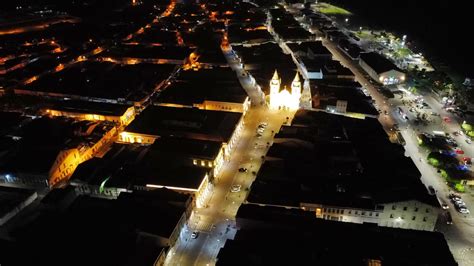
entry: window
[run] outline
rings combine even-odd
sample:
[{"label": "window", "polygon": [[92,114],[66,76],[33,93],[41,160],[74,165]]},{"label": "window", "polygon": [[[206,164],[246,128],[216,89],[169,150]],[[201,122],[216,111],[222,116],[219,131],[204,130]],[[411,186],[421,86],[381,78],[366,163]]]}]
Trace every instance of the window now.
[{"label": "window", "polygon": [[378,217],[379,215],[379,213],[376,213],[375,216]]},{"label": "window", "polygon": [[212,167],[212,165],[213,167],[212,162],[209,161],[208,163],[208,167]]},{"label": "window", "polygon": [[372,216],[372,212],[369,212],[369,216]]},{"label": "window", "polygon": [[403,211],[406,211],[407,209],[406,205],[403,209]]},{"label": "window", "polygon": [[197,165],[197,160],[195,158],[193,161],[194,166],[195,165]]},{"label": "window", "polygon": [[427,220],[427,218],[425,216],[423,219],[423,222],[426,222]]},{"label": "window", "polygon": [[426,213],[430,213],[428,212],[430,211],[427,207],[426,212]]},{"label": "window", "polygon": [[361,215],[365,215],[365,211],[361,213]]},{"label": "window", "polygon": [[391,213],[390,218],[393,218],[393,214],[392,215]]},{"label": "window", "polygon": [[416,216],[413,216],[412,218],[413,222],[416,218]]},{"label": "window", "polygon": [[340,210],[340,214],[344,214],[344,210]]},{"label": "window", "polygon": [[392,205],[392,210],[396,210],[396,206],[394,205]]},{"label": "window", "polygon": [[401,219],[405,219],[405,216],[403,215],[402,214]]},{"label": "window", "polygon": [[358,211],[355,211],[355,214],[358,215]]},{"label": "window", "polygon": [[350,210],[349,209],[348,214],[351,214],[353,212]]},{"label": "window", "polygon": [[418,212],[418,208],[415,208],[415,212]]},{"label": "window", "polygon": [[205,161],[201,161],[201,166],[205,167],[203,166],[205,166]]}]

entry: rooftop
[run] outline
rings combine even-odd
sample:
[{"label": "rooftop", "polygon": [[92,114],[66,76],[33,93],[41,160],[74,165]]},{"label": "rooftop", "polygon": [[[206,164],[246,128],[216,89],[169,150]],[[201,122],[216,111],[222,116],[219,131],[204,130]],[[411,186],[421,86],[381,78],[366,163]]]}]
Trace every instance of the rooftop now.
[{"label": "rooftop", "polygon": [[369,52],[371,53],[361,53],[360,56],[360,60],[362,60],[373,69],[376,73],[380,74],[391,70],[401,71],[398,67],[394,65],[391,61],[379,54],[374,52]]},{"label": "rooftop", "polygon": [[178,108],[158,106],[149,106],[127,127],[125,131],[129,132],[145,134],[157,136],[173,136],[194,139],[227,142],[229,141],[238,123],[241,118],[242,114],[238,113],[218,111],[202,110],[194,108]]},{"label": "rooftop", "polygon": [[315,55],[317,56],[322,55],[332,56],[331,52],[324,46],[323,46],[321,41],[312,41],[314,42],[309,42],[291,43],[287,43],[288,47],[294,52],[300,51],[305,53],[309,53],[307,52],[310,51]]},{"label": "rooftop", "polygon": [[145,63],[132,65],[123,65],[107,62],[86,62],[78,63],[59,72],[49,74],[44,76],[24,87],[22,89],[38,92],[54,93],[63,97],[82,97],[88,100],[92,98],[107,99],[115,100],[120,99],[132,101],[138,101],[150,94],[158,83],[167,78],[175,66],[173,65],[158,65]]},{"label": "rooftop", "polygon": [[[359,208],[375,208],[376,204],[412,200],[417,200],[435,206],[439,205],[435,197],[429,195],[420,180],[420,173],[412,161],[404,156],[404,151],[401,146],[390,143],[387,136],[376,119],[355,119],[342,116],[333,115],[323,112],[312,112],[299,110],[296,115],[292,126],[285,127],[277,134],[274,142],[267,155],[267,159],[259,172],[248,199],[249,202],[281,205],[298,207],[301,202],[326,204],[335,206]],[[384,178],[380,178],[380,172],[384,172]]]},{"label": "rooftop", "polygon": [[37,193],[33,190],[19,188],[7,187],[0,186],[0,218],[3,218],[7,214],[18,207],[18,205],[22,203],[35,193]]},{"label": "rooftop", "polygon": [[[217,265],[347,265],[369,265],[378,261],[383,265],[457,265],[442,234],[441,233],[378,227],[366,224],[360,224],[342,223],[312,218],[302,212],[271,207],[261,207],[256,205],[244,204],[239,209],[237,216],[237,223],[240,228],[233,240],[227,240],[224,247],[219,251]],[[334,235],[344,236],[342,241]]]},{"label": "rooftop", "polygon": [[236,103],[243,103],[247,97],[245,90],[241,86],[236,76],[236,73],[229,68],[215,68],[211,69],[201,69],[198,71],[181,71],[179,75],[173,83],[160,93],[157,101],[163,103],[172,103],[192,106],[194,104],[200,104],[207,100],[210,101],[216,101]]},{"label": "rooftop", "polygon": [[87,101],[71,100],[61,100],[57,101],[53,101],[49,102],[46,106],[48,109],[57,110],[68,112],[90,114],[95,114],[111,116],[119,116],[123,115],[128,108],[132,107],[132,105],[127,105],[107,103],[91,102]]}]

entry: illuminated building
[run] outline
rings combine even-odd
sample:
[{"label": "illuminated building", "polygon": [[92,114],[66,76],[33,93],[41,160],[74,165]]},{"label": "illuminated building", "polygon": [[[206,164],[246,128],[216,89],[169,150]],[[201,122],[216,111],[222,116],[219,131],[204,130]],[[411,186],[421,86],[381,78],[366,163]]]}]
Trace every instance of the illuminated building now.
[{"label": "illuminated building", "polygon": [[300,79],[298,73],[296,73],[295,77],[291,84],[291,91],[288,91],[286,87],[281,91],[281,80],[278,75],[277,71],[275,70],[274,74],[270,82],[270,108],[275,109],[285,109],[296,110],[299,108],[302,91],[302,87]]},{"label": "illuminated building", "polygon": [[119,135],[118,142],[125,143],[138,143],[148,145],[152,144],[161,137],[171,136],[189,139],[215,141],[223,143],[224,155],[224,159],[228,158],[239,138],[244,124],[242,113],[204,110],[193,108],[178,108],[163,106],[149,106],[122,132]]},{"label": "illuminated building", "polygon": [[100,121],[109,121],[117,124],[121,126],[127,126],[135,117],[135,110],[133,106],[107,103],[102,103],[79,101],[66,101],[54,102],[50,107],[43,110],[43,113],[50,116],[60,116],[67,117],[79,120]]},{"label": "illuminated building", "polygon": [[72,122],[68,120],[56,118],[39,118],[25,125],[25,135],[7,151],[5,156],[0,164],[0,179],[4,182],[14,184],[19,184],[29,187],[51,187],[63,181],[67,181],[73,173],[78,165],[88,160],[101,153],[106,146],[112,142],[116,133],[116,127],[107,122],[94,122],[90,121]]},{"label": "illuminated building", "polygon": [[404,73],[396,66],[390,61],[381,55],[373,52],[369,53],[361,53],[359,61],[360,66],[368,73],[370,77],[381,84],[386,85],[405,83],[406,77]]}]

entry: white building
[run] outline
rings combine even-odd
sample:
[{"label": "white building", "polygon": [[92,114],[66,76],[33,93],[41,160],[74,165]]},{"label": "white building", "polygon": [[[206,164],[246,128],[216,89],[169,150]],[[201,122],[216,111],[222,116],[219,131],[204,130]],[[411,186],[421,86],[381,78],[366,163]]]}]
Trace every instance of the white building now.
[{"label": "white building", "polygon": [[418,230],[433,231],[437,221],[439,209],[435,206],[416,200],[408,200],[381,204],[373,208],[366,208],[344,207],[310,203],[300,203],[303,209],[315,212],[316,217],[324,219],[344,222],[359,223],[373,223],[380,226],[389,227]]}]

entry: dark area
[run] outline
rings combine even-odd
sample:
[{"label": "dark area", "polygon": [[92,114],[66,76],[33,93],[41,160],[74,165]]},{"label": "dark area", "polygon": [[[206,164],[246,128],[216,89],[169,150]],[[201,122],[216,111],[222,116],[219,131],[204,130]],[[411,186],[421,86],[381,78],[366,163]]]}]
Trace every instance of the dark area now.
[{"label": "dark area", "polygon": [[346,8],[357,15],[366,20],[367,26],[371,28],[391,30],[408,36],[408,41],[413,40],[416,42],[415,50],[422,51],[431,59],[439,62],[440,61],[447,64],[463,76],[474,76],[474,54],[470,52],[472,45],[470,41],[472,30],[472,9],[468,8],[465,1],[457,0],[447,2],[439,0],[425,1],[395,0],[374,1],[368,0],[360,0],[356,1],[346,0],[331,0],[330,2]]}]

